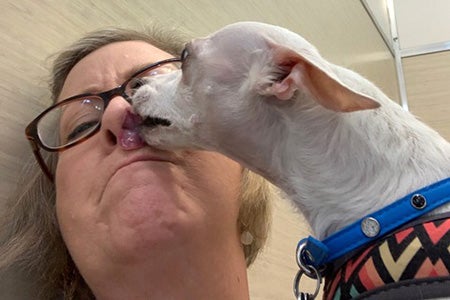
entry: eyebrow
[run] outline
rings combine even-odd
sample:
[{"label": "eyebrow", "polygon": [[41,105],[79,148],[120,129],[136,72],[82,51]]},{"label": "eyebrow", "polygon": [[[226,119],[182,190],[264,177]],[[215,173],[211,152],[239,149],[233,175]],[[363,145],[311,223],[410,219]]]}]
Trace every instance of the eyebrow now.
[{"label": "eyebrow", "polygon": [[[137,74],[142,70],[158,62],[159,61],[144,63],[143,63],[135,65],[130,69],[125,72],[123,78],[125,78],[125,80],[119,84],[122,84],[133,76]],[[99,90],[96,88],[87,88],[85,89],[84,89],[79,93],[75,95],[68,97],[70,98],[78,95],[91,94],[97,94],[102,92],[105,90]],[[67,99],[69,98],[64,98]]]},{"label": "eyebrow", "polygon": [[[157,61],[139,64],[132,67],[127,71],[125,72],[123,77],[126,78],[121,84],[128,80],[132,77],[139,74],[139,73],[145,69],[150,67],[151,66],[156,67],[156,65],[160,62],[162,62],[171,59],[177,59],[174,57],[170,58],[165,58],[167,59]],[[73,97],[88,94],[98,94],[104,92],[104,91],[97,90],[96,88],[86,88],[88,89],[84,89],[81,93],[56,101],[60,102]]]},{"label": "eyebrow", "polygon": [[140,71],[148,67],[157,63],[159,61],[155,61],[155,62],[144,63],[137,65],[134,66],[124,74],[127,75],[123,77],[127,78],[124,80],[127,80]]}]

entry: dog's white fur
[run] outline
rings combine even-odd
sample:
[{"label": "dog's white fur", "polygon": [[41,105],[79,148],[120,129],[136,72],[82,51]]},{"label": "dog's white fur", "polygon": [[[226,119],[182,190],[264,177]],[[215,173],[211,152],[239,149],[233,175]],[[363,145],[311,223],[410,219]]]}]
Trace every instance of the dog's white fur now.
[{"label": "dog's white fur", "polygon": [[[182,71],[156,77],[136,91],[133,101],[134,110],[144,117],[152,116],[169,119],[173,125],[143,128],[142,133],[148,144],[166,149],[185,148],[198,148],[221,152],[264,176],[281,188],[304,214],[318,238],[324,238],[337,230],[417,189],[450,176],[450,144],[437,133],[391,100],[369,81],[349,70],[332,64],[323,59],[312,45],[295,33],[279,27],[251,22],[244,22],[230,25],[203,39],[197,39],[188,44]],[[449,210],[447,205],[439,210]]]}]

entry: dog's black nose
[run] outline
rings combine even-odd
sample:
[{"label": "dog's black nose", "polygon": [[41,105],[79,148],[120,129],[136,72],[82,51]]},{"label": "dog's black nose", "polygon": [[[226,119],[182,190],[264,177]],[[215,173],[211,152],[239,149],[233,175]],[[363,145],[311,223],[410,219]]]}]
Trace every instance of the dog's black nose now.
[{"label": "dog's black nose", "polygon": [[168,120],[163,118],[155,117],[148,117],[143,121],[142,125],[149,127],[163,126],[167,127],[171,125],[171,122]]}]

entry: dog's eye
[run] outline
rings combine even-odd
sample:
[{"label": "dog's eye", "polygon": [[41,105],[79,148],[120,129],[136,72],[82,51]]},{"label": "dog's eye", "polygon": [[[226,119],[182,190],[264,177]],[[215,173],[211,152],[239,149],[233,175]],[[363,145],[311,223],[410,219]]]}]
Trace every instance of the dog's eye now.
[{"label": "dog's eye", "polygon": [[188,52],[187,48],[184,48],[181,54],[181,61],[184,62],[187,58],[189,55],[189,50]]}]

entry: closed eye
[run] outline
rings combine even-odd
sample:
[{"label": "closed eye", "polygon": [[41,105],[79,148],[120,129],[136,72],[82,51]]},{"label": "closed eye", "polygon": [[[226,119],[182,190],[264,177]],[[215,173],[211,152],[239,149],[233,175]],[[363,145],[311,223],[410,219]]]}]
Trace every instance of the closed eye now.
[{"label": "closed eye", "polygon": [[100,122],[97,120],[91,120],[93,121],[84,122],[75,127],[67,136],[66,139],[68,139],[64,142],[69,142],[79,138],[85,135],[86,135],[93,130],[93,128]]}]

